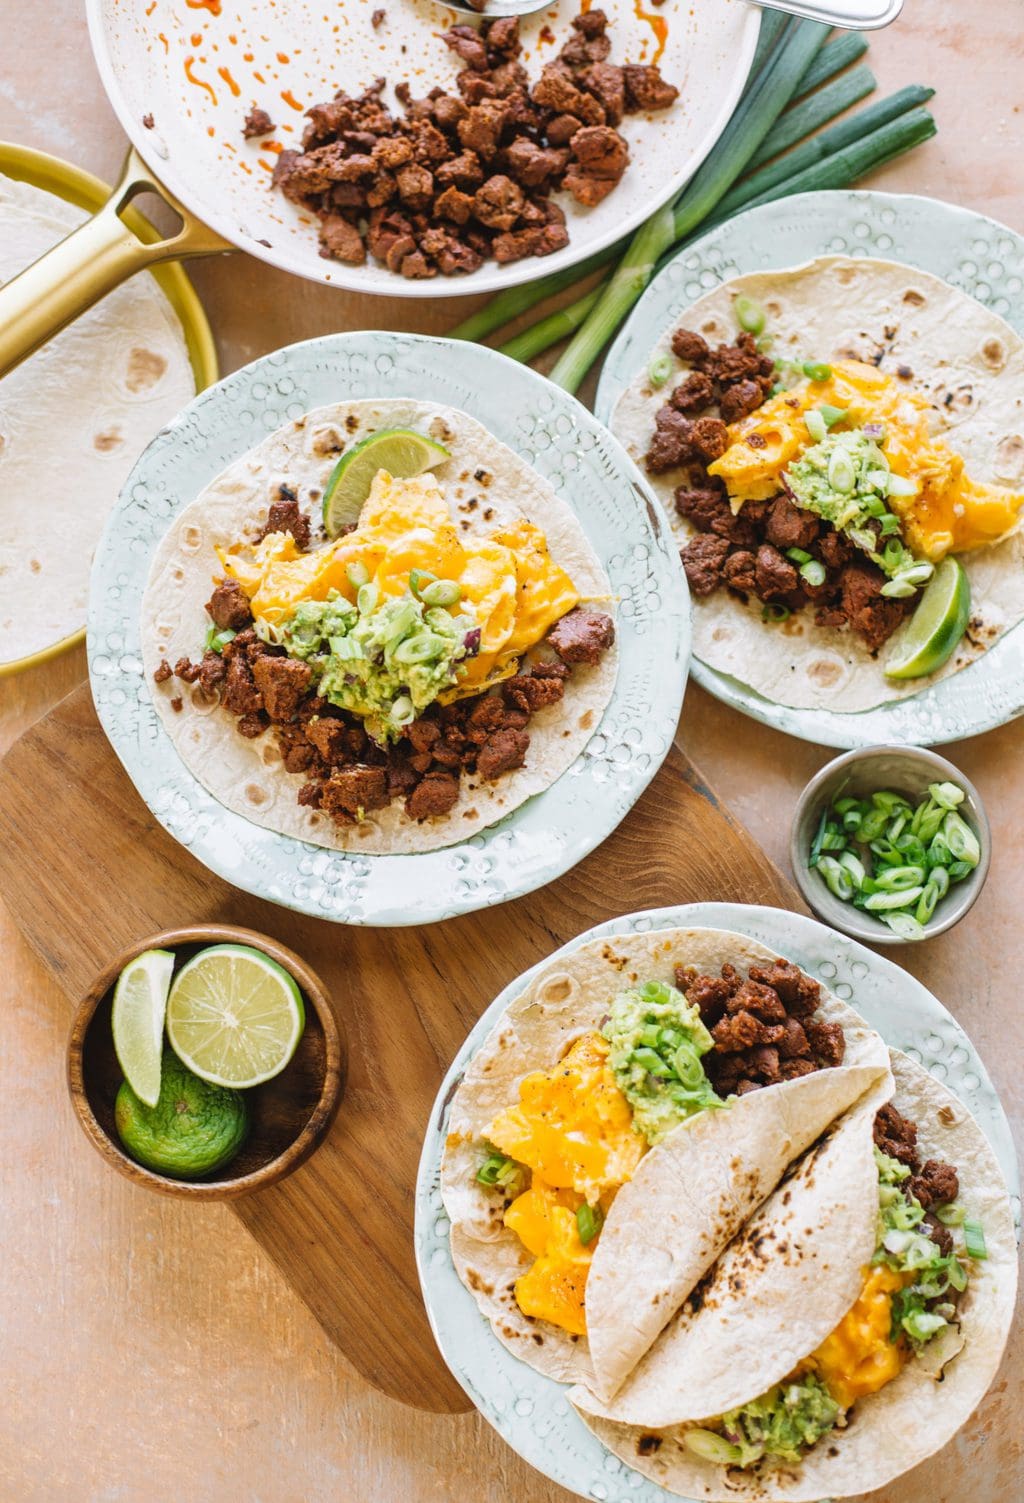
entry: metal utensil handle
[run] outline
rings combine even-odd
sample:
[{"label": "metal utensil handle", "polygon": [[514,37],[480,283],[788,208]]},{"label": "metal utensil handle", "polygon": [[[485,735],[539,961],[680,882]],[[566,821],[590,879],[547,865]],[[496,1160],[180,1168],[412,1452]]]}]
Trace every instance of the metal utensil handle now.
[{"label": "metal utensil handle", "polygon": [[903,0],[754,0],[764,8],[779,10],[804,18],[818,21],[839,27],[860,30],[872,30],[886,26],[896,19],[902,8]]},{"label": "metal utensil handle", "polygon": [[[1,378],[128,277],[142,269],[173,258],[218,254],[235,248],[196,219],[151,176],[141,158],[130,149],[120,180],[104,206],[91,218],[0,289],[0,374]],[[142,191],[156,192],[182,219],[182,228],[171,237],[162,237],[128,205]]]}]

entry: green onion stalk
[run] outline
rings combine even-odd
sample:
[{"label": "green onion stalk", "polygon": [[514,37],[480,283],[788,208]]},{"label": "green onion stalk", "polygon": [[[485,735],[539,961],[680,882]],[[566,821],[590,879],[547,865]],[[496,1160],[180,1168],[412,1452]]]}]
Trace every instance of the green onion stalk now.
[{"label": "green onion stalk", "polygon": [[671,247],[703,221],[744,170],[769,129],[792,98],[803,75],[825,41],[829,28],[816,22],[802,21],[791,24],[733,115],[718,142],[674,205],[665,205],[636,233],[605,291],[550,373],[551,380],[574,393],[596,358],[648,284],[661,258]]},{"label": "green onion stalk", "polygon": [[[749,200],[744,207],[754,207],[795,193],[847,187],[867,173],[929,139],[936,134],[935,120],[925,108],[912,108],[847,146],[806,167]],[[646,280],[638,289],[632,301],[617,305],[613,317],[604,299],[599,300],[592,315],[581,326],[575,339],[551,373],[551,377],[571,391],[575,391],[586,372],[646,286]],[[701,234],[722,221],[717,215],[701,227]],[[571,319],[578,311],[574,303],[561,311]],[[673,240],[667,249],[676,253],[681,247]],[[602,319],[601,328],[596,327],[598,314]]]}]

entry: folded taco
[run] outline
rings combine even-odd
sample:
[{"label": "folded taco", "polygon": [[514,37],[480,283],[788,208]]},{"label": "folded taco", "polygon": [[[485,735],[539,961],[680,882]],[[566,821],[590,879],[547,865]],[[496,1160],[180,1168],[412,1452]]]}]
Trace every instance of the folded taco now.
[{"label": "folded taco", "polygon": [[999,316],[934,276],[890,262],[830,255],[796,268],[740,276],[705,294],[687,310],[683,327],[667,328],[646,366],[618,401],[610,426],[650,477],[677,529],[694,604],[694,651],[702,662],[780,704],[852,713],[918,692],[923,684],[963,669],[1024,617],[1024,542],[1019,527],[1024,494],[1024,438],[1019,395],[1024,376],[1024,342]]},{"label": "folded taco", "polygon": [[860,1494],[885,1485],[941,1447],[966,1421],[995,1375],[1012,1318],[1016,1281],[1016,1248],[1008,1193],[988,1140],[959,1100],[905,1055],[892,1052],[893,1097],[883,1085],[870,1092],[798,1162],[676,1314],[657,1342],[610,1402],[579,1386],[571,1396],[584,1419],[612,1451],[670,1490],[691,1499],[814,1500]]},{"label": "folded taco", "polygon": [[539,474],[468,415],[439,404],[394,400],[356,401],[316,409],[276,431],[222,473],[175,519],[154,560],[143,604],[143,657],[158,714],[186,766],[220,802],[257,824],[317,845],[372,854],[429,850],[469,837],[552,784],[580,754],[613,694],[616,669],[614,610],[607,577],[575,514]]},{"label": "folded taco", "polygon": [[596,939],[538,969],[475,1055],[452,1101],[441,1180],[456,1268],[500,1339],[524,1362],[562,1381],[580,1381],[601,1395],[612,1395],[745,1221],[773,1189],[789,1164],[868,1089],[889,1081],[886,1046],[856,1013],[790,962],[744,936],[725,931],[677,929]]}]

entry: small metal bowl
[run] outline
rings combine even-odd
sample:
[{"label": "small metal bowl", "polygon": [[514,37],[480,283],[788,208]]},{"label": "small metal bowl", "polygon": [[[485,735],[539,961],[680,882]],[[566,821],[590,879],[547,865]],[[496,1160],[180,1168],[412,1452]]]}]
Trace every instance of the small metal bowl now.
[{"label": "small metal bowl", "polygon": [[[230,1200],[277,1183],[304,1162],[323,1140],[338,1109],[345,1083],[346,1047],[323,983],[296,954],[271,938],[234,925],[205,924],[163,932],[143,939],[118,954],[97,978],[77,1008],[69,1040],[67,1058],[68,1084],[73,1106],[86,1136],[108,1164],[138,1185],[160,1193],[194,1201]],[[251,1116],[249,1133],[238,1154],[219,1169],[199,1179],[177,1179],[149,1169],[130,1156],[119,1141],[114,1119],[115,1098],[123,1076],[113,1045],[111,1015],[114,986],[123,967],[149,949],[172,949],[180,963],[210,944],[238,943],[260,950],[288,971],[304,995],[306,1020],[303,1035],[290,1062],[278,1076],[245,1092]]]},{"label": "small metal bowl", "polygon": [[807,784],[797,804],[790,837],[790,861],[795,880],[806,902],[821,919],[842,933],[874,945],[893,946],[923,942],[904,939],[872,915],[840,900],[830,891],[820,874],[808,866],[808,858],[823,810],[839,796],[867,797],[882,788],[901,793],[915,803],[926,793],[929,783],[947,781],[958,784],[967,795],[959,810],[978,836],[982,856],[974,871],[950,889],[925,927],[925,938],[931,938],[950,929],[964,917],[979,896],[990,867],[991,829],[978,791],[959,769],[937,753],[920,748],[883,745],[855,750],[833,759]]}]

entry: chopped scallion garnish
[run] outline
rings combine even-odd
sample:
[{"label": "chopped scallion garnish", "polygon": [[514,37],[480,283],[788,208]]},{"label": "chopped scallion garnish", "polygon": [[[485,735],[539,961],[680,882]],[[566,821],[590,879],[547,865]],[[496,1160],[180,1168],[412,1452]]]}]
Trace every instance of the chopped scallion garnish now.
[{"label": "chopped scallion garnish", "polygon": [[982,1260],[987,1259],[987,1247],[983,1228],[981,1222],[974,1219],[965,1218],[962,1224],[966,1250],[969,1257],[975,1260]]}]

